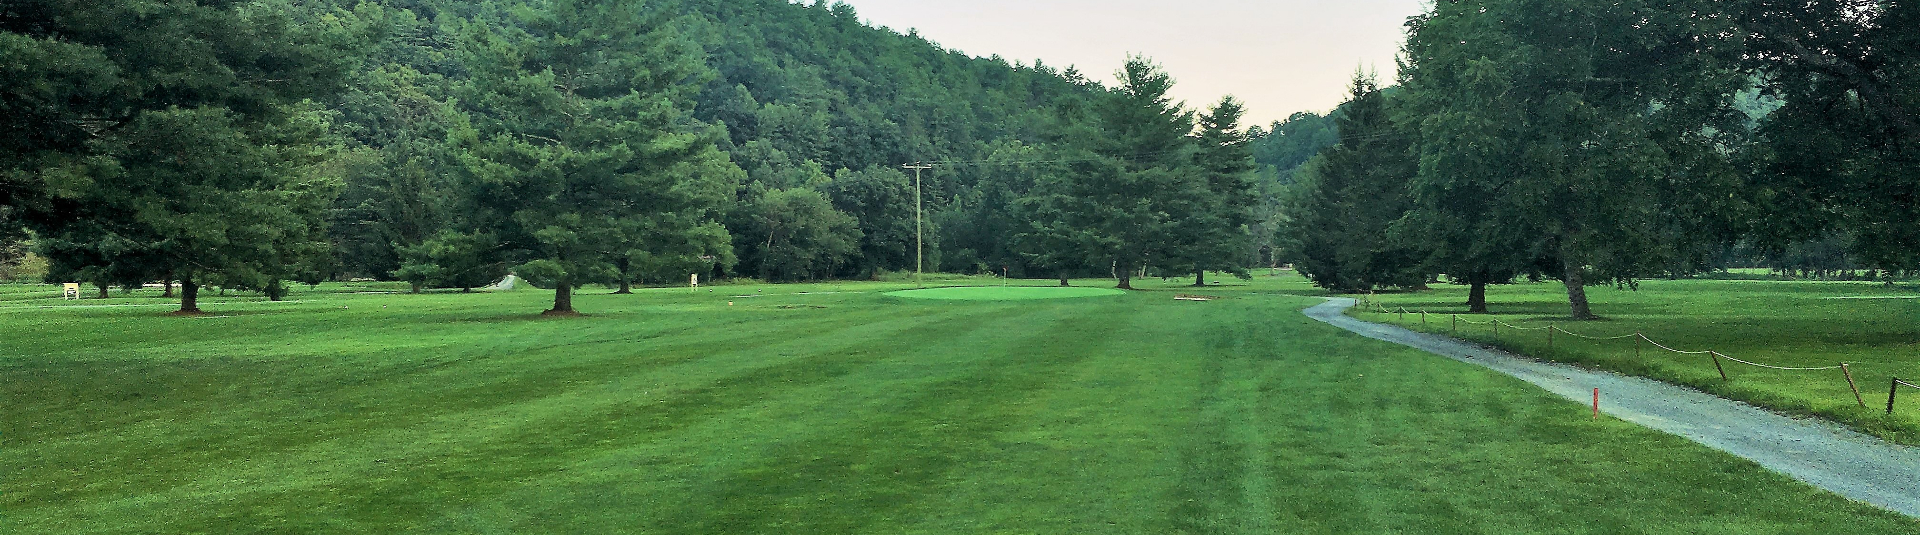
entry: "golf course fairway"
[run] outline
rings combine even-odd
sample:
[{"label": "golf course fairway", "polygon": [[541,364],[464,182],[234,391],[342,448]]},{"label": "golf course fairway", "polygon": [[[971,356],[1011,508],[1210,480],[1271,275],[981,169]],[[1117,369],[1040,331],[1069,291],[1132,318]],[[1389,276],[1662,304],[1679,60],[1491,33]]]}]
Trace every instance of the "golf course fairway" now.
[{"label": "golf course fairway", "polygon": [[0,471],[0,533],[640,533],[653,534],[1290,533],[1920,533],[1914,520],[1828,493],[1699,444],[1610,418],[1497,372],[1348,333],[1300,314],[1322,300],[1284,295],[1298,279],[1267,278],[1205,289],[1217,302],[1178,301],[1173,283],[1092,299],[949,301],[889,297],[903,282],[728,287],[714,293],[675,289],[619,295],[592,288],[575,296],[584,318],[541,317],[552,296],[544,292],[363,294],[364,288],[303,289],[281,303],[212,297],[200,318],[169,317],[157,291],[72,305],[43,287],[0,305]]}]

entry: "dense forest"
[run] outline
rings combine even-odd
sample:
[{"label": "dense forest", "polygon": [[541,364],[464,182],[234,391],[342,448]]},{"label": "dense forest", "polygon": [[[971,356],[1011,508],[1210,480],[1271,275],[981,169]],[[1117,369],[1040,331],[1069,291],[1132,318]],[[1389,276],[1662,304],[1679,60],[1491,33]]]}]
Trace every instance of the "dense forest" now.
[{"label": "dense forest", "polygon": [[780,281],[870,277],[916,267],[921,240],[927,270],[1010,273],[1014,277],[1129,276],[1218,272],[1239,274],[1274,251],[1262,236],[1280,181],[1327,137],[1316,116],[1249,132],[1240,125],[1243,107],[1230,97],[1202,111],[1168,98],[1172,78],[1147,58],[1116,58],[1118,84],[1097,83],[1076,69],[968,56],[917,36],[863,24],[849,5],[775,0],[592,1],[578,0],[187,1],[125,0],[83,3],[34,0],[0,6],[0,53],[22,60],[0,74],[8,135],[0,143],[0,241],[16,259],[29,247],[46,263],[46,280],[90,282],[102,291],[160,281],[181,287],[182,312],[195,312],[197,291],[207,285],[284,295],[288,284],[357,278],[407,281],[415,288],[479,288],[512,273],[556,292],[554,313],[569,313],[574,288],[684,281],[689,273]]}]

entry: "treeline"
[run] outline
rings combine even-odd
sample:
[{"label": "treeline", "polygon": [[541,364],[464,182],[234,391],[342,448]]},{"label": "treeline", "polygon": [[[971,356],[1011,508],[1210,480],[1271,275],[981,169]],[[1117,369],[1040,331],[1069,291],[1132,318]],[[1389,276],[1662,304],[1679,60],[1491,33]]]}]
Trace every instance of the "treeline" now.
[{"label": "treeline", "polygon": [[[1145,58],[1129,58],[1116,87],[1091,81],[1075,69],[965,56],[918,37],[863,25],[849,5],[772,0],[593,1],[581,0],[185,1],[129,0],[75,2],[25,0],[0,6],[0,54],[13,63],[0,73],[0,244],[30,243],[48,262],[48,280],[89,282],[103,288],[163,281],[181,286],[182,312],[197,312],[197,291],[206,284],[283,295],[288,284],[363,277],[410,282],[414,288],[479,288],[511,272],[556,292],[553,313],[572,313],[571,291],[585,284],[630,285],[685,280],[686,274],[788,280],[868,277],[916,266],[916,208],[923,208],[927,269],[1055,277],[1151,273],[1244,272],[1261,254],[1261,196],[1255,142],[1239,124],[1243,109],[1229,97],[1201,114],[1166,96],[1172,79]],[[918,188],[903,164],[927,164]]]},{"label": "treeline", "polygon": [[1470,307],[1484,312],[1486,286],[1525,278],[1562,280],[1574,318],[1592,318],[1584,290],[1594,284],[1630,285],[1639,278],[1700,273],[1739,257],[1822,264],[1787,266],[1804,271],[1838,268],[1818,255],[1849,257],[1858,267],[1888,273],[1920,269],[1920,61],[1919,7],[1908,1],[1578,1],[1482,0],[1438,2],[1431,12],[1411,20],[1397,87],[1383,89],[1363,75],[1338,121],[1340,143],[1304,166],[1283,201],[1283,256],[1323,287],[1344,291],[1421,287],[1443,279],[1471,286]]}]

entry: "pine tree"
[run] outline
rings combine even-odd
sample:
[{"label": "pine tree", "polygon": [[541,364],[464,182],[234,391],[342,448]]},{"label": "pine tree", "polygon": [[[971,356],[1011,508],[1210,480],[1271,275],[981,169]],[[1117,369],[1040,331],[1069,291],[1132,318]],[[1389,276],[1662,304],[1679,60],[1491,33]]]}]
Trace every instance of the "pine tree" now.
[{"label": "pine tree", "polygon": [[197,290],[204,281],[265,291],[313,265],[312,256],[325,250],[322,210],[337,186],[318,169],[328,155],[322,139],[327,124],[322,114],[300,100],[334,93],[351,49],[351,32],[333,25],[294,26],[290,6],[276,2],[251,7],[228,2],[27,2],[0,6],[0,55],[26,63],[24,70],[6,69],[0,79],[7,133],[0,139],[0,202],[19,207],[59,266],[92,273],[95,280],[135,284],[141,279],[178,278],[182,284],[180,313],[198,313]]},{"label": "pine tree", "polygon": [[1394,227],[1413,207],[1407,183],[1415,176],[1411,130],[1393,116],[1389,98],[1370,74],[1356,74],[1351,90],[1351,98],[1337,122],[1340,142],[1307,164],[1288,210],[1290,255],[1300,272],[1322,287],[1342,291],[1364,291],[1387,287],[1418,288],[1427,281],[1426,250],[1419,240],[1400,237]]},{"label": "pine tree", "polygon": [[1168,96],[1174,81],[1161,67],[1142,57],[1132,57],[1118,74],[1122,84],[1092,106],[1095,129],[1077,135],[1066,168],[1059,180],[1048,181],[1040,194],[1055,201],[1050,211],[1060,218],[1045,225],[1069,237],[1063,243],[1071,243],[1087,264],[1111,264],[1119,288],[1132,289],[1131,280],[1137,270],[1159,261],[1173,266],[1179,262],[1170,256],[1177,210],[1182,204],[1181,196],[1204,190],[1205,176],[1190,167],[1194,147],[1188,137],[1195,127],[1194,113]]},{"label": "pine tree", "polygon": [[1205,275],[1208,270],[1223,271],[1244,279],[1251,278],[1248,268],[1254,253],[1253,237],[1248,227],[1253,223],[1253,210],[1258,201],[1254,180],[1255,163],[1249,138],[1239,125],[1246,109],[1237,99],[1229,95],[1200,117],[1194,170],[1204,174],[1203,188],[1175,226],[1177,255],[1195,272],[1195,286],[1206,286]]},{"label": "pine tree", "polygon": [[465,31],[463,62],[474,73],[465,95],[475,127],[456,136],[477,213],[475,232],[497,232],[507,250],[520,250],[529,260],[515,268],[527,280],[556,288],[551,315],[574,315],[573,291],[584,284],[622,279],[615,259],[634,257],[634,251],[666,253],[661,244],[678,240],[698,247],[673,249],[678,255],[711,256],[725,243],[702,238],[718,231],[716,210],[727,200],[740,176],[715,147],[718,132],[695,124],[686,116],[704,69],[694,49],[677,35],[665,11],[648,9],[642,1],[532,0],[503,5],[500,19],[471,22]]}]

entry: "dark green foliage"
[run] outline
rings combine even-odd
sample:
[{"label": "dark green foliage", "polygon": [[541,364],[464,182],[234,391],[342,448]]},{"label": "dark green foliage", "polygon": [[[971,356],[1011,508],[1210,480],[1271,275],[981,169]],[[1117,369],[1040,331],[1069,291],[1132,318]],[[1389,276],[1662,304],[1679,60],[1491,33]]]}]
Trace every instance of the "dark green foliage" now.
[{"label": "dark green foliage", "polygon": [[1243,279],[1251,277],[1247,269],[1255,263],[1255,243],[1249,227],[1254,221],[1254,210],[1258,202],[1254,173],[1256,166],[1247,134],[1241,130],[1240,121],[1246,109],[1238,100],[1230,96],[1223,99],[1198,120],[1200,131],[1193,141],[1198,145],[1194,157],[1193,168],[1205,178],[1201,188],[1188,198],[1181,209],[1183,215],[1175,226],[1174,255],[1180,265],[1191,267],[1195,274],[1197,286],[1203,285],[1206,271],[1226,272]]},{"label": "dark green foliage", "polygon": [[1310,112],[1297,112],[1284,121],[1275,122],[1265,129],[1255,125],[1249,134],[1253,156],[1263,170],[1273,174],[1275,180],[1282,184],[1292,184],[1294,172],[1325,149],[1339,143],[1337,122],[1342,110],[1337,109],[1332,113],[1323,116]]},{"label": "dark green foliage", "polygon": [[531,282],[556,288],[552,314],[572,314],[572,289],[588,283],[625,280],[616,260],[632,259],[642,253],[711,257],[725,243],[690,236],[713,236],[719,209],[739,179],[738,172],[715,147],[716,131],[694,123],[685,115],[703,68],[663,14],[647,11],[639,1],[605,3],[569,0],[538,1],[500,6],[499,18],[470,21],[464,31],[461,62],[473,75],[462,91],[474,128],[453,133],[466,183],[460,186],[477,209],[472,233],[497,232],[505,250],[527,260],[515,270]]},{"label": "dark green foliage", "polygon": [[[998,58],[976,58],[944,49],[916,34],[865,26],[851,6],[829,3],[792,3],[781,0],[686,0],[680,6],[696,20],[687,32],[706,47],[717,76],[702,89],[695,117],[729,128],[728,151],[763,189],[814,187],[831,195],[837,207],[856,215],[866,236],[862,254],[879,253],[842,274],[865,277],[878,270],[913,269],[913,256],[893,254],[901,229],[912,229],[911,211],[856,209],[846,196],[820,184],[838,168],[859,171],[932,161],[938,168],[924,173],[928,269],[964,271],[1008,265],[1020,274],[1026,260],[1009,246],[1012,199],[1003,174],[1021,172],[1013,162],[978,165],[1008,144],[1046,145],[1061,135],[1053,117],[1058,110],[1099,90],[1070,69],[1064,72],[1041,64],[1025,65]],[[736,229],[736,245],[743,248],[768,238]],[[742,273],[759,273],[755,257],[743,256]],[[751,194],[740,197],[741,204],[753,201]]]},{"label": "dark green foliage", "polygon": [[400,251],[402,266],[393,272],[393,278],[410,283],[414,294],[427,287],[470,289],[489,285],[507,274],[512,265],[500,252],[504,244],[492,233],[462,233],[451,230],[443,230],[418,244],[404,247]]},{"label": "dark green foliage", "polygon": [[[1068,179],[1070,167],[1057,162],[1071,152],[1059,149],[1048,151],[1037,147],[1015,146],[996,151],[993,159],[1038,161],[1050,163],[1008,164],[1002,166],[1001,182],[976,204],[982,216],[973,221],[977,225],[997,221],[987,214],[1006,214],[1004,227],[994,229],[1012,238],[1005,242],[1022,258],[1027,269],[1015,275],[1033,277],[1059,277],[1063,286],[1069,284],[1069,276],[1075,273],[1105,273],[1109,267],[1083,254],[1093,236],[1083,228],[1074,226],[1066,210],[1073,208]],[[1000,207],[1009,205],[1013,210],[1001,212]]]},{"label": "dark green foliage", "polygon": [[895,168],[871,167],[861,171],[841,169],[824,188],[836,209],[853,217],[862,233],[852,275],[876,279],[881,270],[910,266],[914,262],[915,242],[913,179]]},{"label": "dark green foliage", "polygon": [[1421,118],[1421,164],[1415,197],[1448,232],[1464,232],[1485,246],[1464,249],[1448,239],[1459,258],[1441,264],[1450,272],[1497,271],[1545,256],[1554,260],[1548,270],[1565,281],[1574,318],[1591,318],[1583,288],[1593,281],[1623,281],[1668,269],[1687,240],[1719,238],[1710,229],[1673,233],[1667,225],[1677,218],[1695,225],[1707,221],[1727,203],[1704,193],[1730,191],[1737,178],[1725,161],[1725,151],[1747,120],[1731,103],[1748,80],[1731,67],[1739,33],[1726,18],[1697,17],[1714,9],[1710,2],[1555,2],[1518,0],[1497,2],[1443,3],[1414,23],[1404,73],[1412,113]]},{"label": "dark green foliage", "polygon": [[57,268],[50,275],[80,277],[98,283],[133,285],[148,280],[177,278],[183,281],[182,312],[195,312],[198,282],[276,292],[287,279],[313,280],[324,267],[325,231],[322,211],[337,187],[322,171],[325,116],[298,99],[326,95],[335,88],[354,34],[343,23],[294,25],[292,5],[275,2],[247,5],[230,2],[127,2],[13,2],[0,9],[0,54],[10,58],[0,77],[6,135],[0,145],[0,202],[14,207],[43,239],[41,245]]},{"label": "dark green foliage", "polygon": [[1298,183],[1291,189],[1283,212],[1289,224],[1281,241],[1282,258],[1323,288],[1346,292],[1393,288],[1420,288],[1429,279],[1428,249],[1420,239],[1402,235],[1396,228],[1414,205],[1408,184],[1418,170],[1412,154],[1415,131],[1405,120],[1395,117],[1394,101],[1381,90],[1371,75],[1356,75],[1349,100],[1336,122],[1340,141],[1304,166]]},{"label": "dark green foliage", "polygon": [[1137,271],[1152,265],[1180,265],[1174,254],[1178,237],[1174,231],[1183,213],[1178,211],[1187,200],[1200,197],[1205,190],[1206,176],[1190,165],[1195,148],[1188,138],[1195,125],[1194,113],[1168,96],[1174,80],[1159,66],[1142,57],[1132,57],[1119,73],[1121,85],[1093,103],[1091,127],[1074,138],[1068,164],[1060,178],[1039,183],[1035,193],[1051,200],[1052,206],[1044,211],[1061,219],[1042,223],[1054,233],[1066,235],[1060,242],[1072,244],[1082,263],[1110,265],[1120,288],[1129,289]]},{"label": "dark green foliage", "polygon": [[328,94],[344,66],[338,45],[344,36],[331,25],[293,26],[286,3],[266,2],[252,9],[226,0],[116,0],[81,2],[46,0],[16,0],[0,5],[0,82],[0,184],[0,205],[22,210],[14,216],[51,226],[73,218],[75,202],[94,188],[93,168],[109,164],[100,150],[145,113],[173,108],[224,108],[246,121],[282,114],[275,109],[293,98]]},{"label": "dark green foliage", "polygon": [[1920,268],[1920,31],[1920,4],[1905,2],[1806,1],[1751,0],[1733,3],[1739,20],[1751,34],[1746,67],[1762,77],[1764,94],[1781,106],[1760,122],[1760,143],[1754,147],[1753,187],[1761,206],[1754,214],[1762,245],[1777,250],[1792,242],[1821,237],[1841,228],[1850,235],[1848,248],[1866,264],[1885,269]]},{"label": "dark green foliage", "polygon": [[347,275],[381,278],[395,277],[404,260],[403,250],[422,244],[440,229],[462,228],[471,210],[464,209],[453,178],[458,175],[458,164],[447,142],[449,133],[464,126],[466,118],[453,101],[451,81],[443,75],[423,73],[406,64],[370,62],[365,69],[355,73],[355,83],[336,108],[344,119],[338,132],[354,150],[339,169],[348,184],[331,212],[339,268]]},{"label": "dark green foliage", "polygon": [[832,277],[841,268],[852,263],[859,252],[863,235],[855,218],[835,209],[825,195],[808,188],[768,190],[737,212],[745,217],[735,221],[742,235],[765,237],[763,242],[742,244],[740,253],[746,265],[757,266],[756,275],[764,280],[783,281],[812,280]]}]

